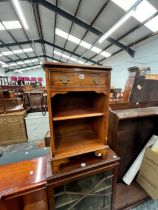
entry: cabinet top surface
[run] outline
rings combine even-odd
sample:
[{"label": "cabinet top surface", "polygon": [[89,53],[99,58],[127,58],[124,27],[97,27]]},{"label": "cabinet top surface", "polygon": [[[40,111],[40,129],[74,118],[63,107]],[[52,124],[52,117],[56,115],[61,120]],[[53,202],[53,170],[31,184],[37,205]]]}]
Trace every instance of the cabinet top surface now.
[{"label": "cabinet top surface", "polygon": [[22,111],[13,112],[0,114],[0,117],[13,116],[18,116],[25,115],[26,114],[26,110],[22,110]]},{"label": "cabinet top surface", "polygon": [[112,69],[111,67],[107,66],[91,65],[85,65],[73,64],[57,63],[49,62],[47,62],[43,64],[44,68],[63,68],[64,71],[64,68],[75,69],[73,68],[77,69],[81,69],[85,70],[84,69],[86,70],[91,69],[89,70],[94,70],[107,71],[111,71]]},{"label": "cabinet top surface", "polygon": [[1,170],[0,177],[0,181],[1,179],[0,186],[0,198],[4,196],[7,196],[15,194],[19,194],[22,192],[42,186],[45,182],[46,172],[46,165],[47,161],[46,157],[39,157],[39,158],[28,160],[23,161],[0,166],[0,172]]}]

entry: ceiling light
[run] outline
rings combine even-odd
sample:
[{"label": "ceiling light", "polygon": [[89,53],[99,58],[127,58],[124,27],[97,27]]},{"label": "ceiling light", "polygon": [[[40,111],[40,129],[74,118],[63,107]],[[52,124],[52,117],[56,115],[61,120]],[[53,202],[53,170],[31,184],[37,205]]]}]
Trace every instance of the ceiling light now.
[{"label": "ceiling light", "polygon": [[5,65],[7,64],[1,61],[0,62],[1,65]]},{"label": "ceiling light", "polygon": [[91,48],[91,51],[98,53],[100,53],[102,50],[94,46],[94,47]]},{"label": "ceiling light", "polygon": [[63,54],[62,53],[62,57],[69,59],[70,57],[70,56]]},{"label": "ceiling light", "polygon": [[101,38],[97,41],[100,43],[101,43],[106,39],[115,31],[123,24],[130,18],[133,13],[133,10],[132,10],[127,13],[115,24],[104,34],[103,33],[103,37],[102,35]]},{"label": "ceiling light", "polygon": [[27,61],[24,61],[24,63],[31,63],[33,61],[29,60],[25,60]]},{"label": "ceiling light", "polygon": [[78,63],[83,64],[85,63],[82,61],[78,61]]},{"label": "ceiling light", "polygon": [[67,39],[68,37],[68,33],[65,32],[57,28],[55,30],[55,34],[56,34],[63,38]]},{"label": "ceiling light", "polygon": [[23,65],[25,63],[23,61],[19,61],[18,63],[17,61],[17,65]]},{"label": "ceiling light", "polygon": [[144,21],[153,15],[157,12],[156,8],[151,5],[147,0],[143,0],[139,5],[137,5],[136,9],[133,14],[133,17],[137,19],[138,21],[142,22]]},{"label": "ceiling light", "polygon": [[151,19],[151,20],[146,23],[145,22],[145,26],[149,28],[150,30],[154,32],[158,31],[158,16],[155,17]]},{"label": "ceiling light", "polygon": [[23,53],[23,50],[19,49],[20,50],[16,50],[12,51],[14,54],[18,54]]},{"label": "ceiling light", "polygon": [[105,57],[110,57],[111,55],[111,54],[105,51],[102,51],[100,54]]},{"label": "ceiling light", "polygon": [[38,62],[38,59],[31,59],[32,62]]},{"label": "ceiling light", "polygon": [[25,52],[32,52],[34,50],[31,48],[26,48],[22,50]]},{"label": "ceiling light", "polygon": [[3,30],[5,30],[4,26],[0,23],[0,31]]},{"label": "ceiling light", "polygon": [[83,47],[88,49],[92,47],[92,45],[84,41],[81,41],[80,45]]},{"label": "ceiling light", "polygon": [[22,28],[22,27],[19,21],[4,21],[2,22],[4,26],[7,30],[16,29]]},{"label": "ceiling light", "polygon": [[9,66],[14,66],[18,64],[15,63],[9,63]]},{"label": "ceiling light", "polygon": [[5,51],[7,52],[2,52],[3,55],[8,56],[6,55],[10,55],[14,54],[10,51]]},{"label": "ceiling light", "polygon": [[68,59],[76,62],[77,62],[77,59],[71,57]]},{"label": "ceiling light", "polygon": [[38,66],[29,67],[18,69],[21,71],[29,70],[37,68],[41,68],[41,65],[36,65]]},{"label": "ceiling light", "polygon": [[25,18],[22,10],[18,0],[12,0],[13,3],[19,17],[25,29],[28,30],[28,26]]},{"label": "ceiling light", "polygon": [[14,72],[19,73],[24,73],[20,70],[14,70]]},{"label": "ceiling light", "polygon": [[132,5],[133,6],[136,2],[138,0],[110,0],[113,2],[123,9],[124,10],[126,11],[130,9]]},{"label": "ceiling light", "polygon": [[81,40],[78,38],[74,36],[69,34],[68,39],[68,40],[77,44],[79,44]]},{"label": "ceiling light", "polygon": [[54,51],[54,54],[61,56],[62,56],[62,53],[58,52],[59,51]]}]

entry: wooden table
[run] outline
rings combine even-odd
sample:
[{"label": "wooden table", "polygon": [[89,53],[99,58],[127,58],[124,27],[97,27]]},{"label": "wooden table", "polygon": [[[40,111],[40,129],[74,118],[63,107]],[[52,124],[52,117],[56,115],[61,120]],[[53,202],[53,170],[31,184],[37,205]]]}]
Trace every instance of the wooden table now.
[{"label": "wooden table", "polygon": [[34,209],[43,210],[48,210],[47,204],[46,183],[46,174],[47,158],[43,156],[35,159],[23,161],[16,163],[9,164],[2,166],[0,166],[0,210],[36,210]]}]

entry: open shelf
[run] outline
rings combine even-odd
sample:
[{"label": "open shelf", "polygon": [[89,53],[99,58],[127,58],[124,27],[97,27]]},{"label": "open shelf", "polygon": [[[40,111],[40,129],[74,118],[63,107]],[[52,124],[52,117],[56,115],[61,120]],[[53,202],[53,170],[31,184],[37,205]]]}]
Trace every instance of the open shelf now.
[{"label": "open shelf", "polygon": [[87,108],[85,109],[81,109],[65,110],[61,111],[56,113],[54,117],[53,116],[53,121],[67,120],[70,119],[76,119],[89,117],[102,116],[104,115],[104,112],[100,112],[95,110],[91,108]]},{"label": "open shelf", "polygon": [[83,132],[70,135],[68,135],[57,137],[55,139],[56,149],[55,156],[55,160],[78,155],[103,149],[107,148],[108,146],[101,143],[101,139],[100,139],[91,131],[86,131],[88,132]]}]

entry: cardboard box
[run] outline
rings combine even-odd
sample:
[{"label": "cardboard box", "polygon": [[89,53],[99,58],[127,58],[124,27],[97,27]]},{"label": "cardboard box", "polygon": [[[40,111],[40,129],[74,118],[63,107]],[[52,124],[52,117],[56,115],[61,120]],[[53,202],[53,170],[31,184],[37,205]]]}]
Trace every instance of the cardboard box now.
[{"label": "cardboard box", "polygon": [[139,173],[137,179],[137,181],[140,185],[152,199],[158,199],[158,154],[154,152],[149,148],[147,148],[145,152],[145,154]]}]

